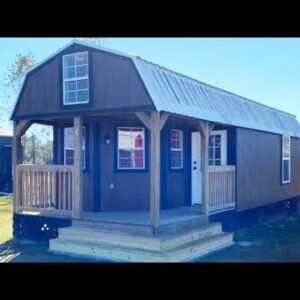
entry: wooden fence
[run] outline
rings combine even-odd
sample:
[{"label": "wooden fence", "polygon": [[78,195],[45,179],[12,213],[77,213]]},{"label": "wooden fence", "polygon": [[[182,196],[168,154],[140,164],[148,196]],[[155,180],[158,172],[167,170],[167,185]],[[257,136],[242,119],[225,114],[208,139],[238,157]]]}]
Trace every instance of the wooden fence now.
[{"label": "wooden fence", "polygon": [[17,184],[17,190],[16,188],[17,195],[16,199],[17,211],[21,211],[28,210],[32,211],[55,212],[55,214],[71,214],[72,208],[73,182],[73,166],[65,165],[16,165],[16,177],[15,184]]},{"label": "wooden fence", "polygon": [[208,170],[209,176],[209,213],[215,213],[224,210],[231,209],[235,207],[235,166],[209,166]]}]

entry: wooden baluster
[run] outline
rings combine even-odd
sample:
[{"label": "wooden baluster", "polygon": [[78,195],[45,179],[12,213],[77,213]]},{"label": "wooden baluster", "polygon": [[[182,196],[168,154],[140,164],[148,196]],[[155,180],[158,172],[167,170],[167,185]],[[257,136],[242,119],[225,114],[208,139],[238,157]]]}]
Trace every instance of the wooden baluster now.
[{"label": "wooden baluster", "polygon": [[62,205],[63,203],[62,209],[65,210],[66,210],[66,190],[67,192],[66,183],[66,172],[64,172],[66,171],[62,172],[62,187],[63,197],[63,201]]},{"label": "wooden baluster", "polygon": [[71,195],[71,171],[68,171],[68,210],[71,210],[71,198],[72,200]]}]

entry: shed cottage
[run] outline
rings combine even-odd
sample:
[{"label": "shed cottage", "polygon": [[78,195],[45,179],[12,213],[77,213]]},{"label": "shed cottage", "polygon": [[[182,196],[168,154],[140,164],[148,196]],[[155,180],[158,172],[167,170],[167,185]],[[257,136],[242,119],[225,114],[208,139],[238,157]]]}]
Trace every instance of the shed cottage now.
[{"label": "shed cottage", "polygon": [[8,194],[12,192],[12,138],[12,133],[2,128],[0,128],[0,195],[2,194],[3,195]]},{"label": "shed cottage", "polygon": [[[97,258],[105,258],[120,261],[184,261],[232,245],[232,233],[222,231],[220,220],[228,225],[245,212],[300,196],[300,126],[294,116],[193,79],[150,62],[140,57],[90,45],[74,40],[28,72],[12,114],[14,125],[14,235],[18,238],[50,238],[50,251]],[[54,165],[22,165],[21,148],[21,137],[33,123],[52,125],[54,134]]]}]

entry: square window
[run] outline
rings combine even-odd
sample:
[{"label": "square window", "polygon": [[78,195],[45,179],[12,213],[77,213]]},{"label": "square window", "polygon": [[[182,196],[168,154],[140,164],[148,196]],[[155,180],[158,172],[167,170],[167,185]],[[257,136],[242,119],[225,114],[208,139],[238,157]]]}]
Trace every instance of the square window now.
[{"label": "square window", "polygon": [[209,138],[209,154],[208,152],[209,160],[209,165],[214,165],[216,166],[225,164],[226,166],[227,162],[227,148],[226,150],[227,144],[227,134],[226,130],[222,130],[220,131],[216,131],[212,132]]},{"label": "square window", "polygon": [[[74,128],[72,127],[67,127],[65,128],[64,129],[64,136],[63,134],[64,140],[64,163],[67,165],[72,165],[74,162]],[[83,164],[82,168],[85,169],[86,167],[86,138],[85,127],[83,127],[83,135],[82,133],[83,139],[82,149],[83,153]]]},{"label": "square window", "polygon": [[283,160],[283,182],[288,182],[290,181],[289,174],[290,170],[289,172],[290,166],[290,160]]},{"label": "square window", "polygon": [[291,144],[290,136],[282,136],[282,158],[281,156],[282,164],[282,183],[290,183],[291,179],[290,171],[291,165],[290,167],[291,161],[291,147],[290,142]]},{"label": "square window", "polygon": [[183,167],[183,131],[179,130],[172,129],[170,133],[170,168],[173,169],[182,169]]},{"label": "square window", "polygon": [[[64,100],[64,104],[70,105],[71,104],[76,104],[85,103],[89,102],[88,71],[88,52],[83,52],[79,53],[76,53],[64,56],[63,59],[63,78],[64,82],[63,83],[64,91],[63,96]],[[68,92],[74,92],[73,94],[69,94]]]},{"label": "square window", "polygon": [[118,130],[118,169],[145,169],[144,146],[144,128],[124,127],[119,127]]}]

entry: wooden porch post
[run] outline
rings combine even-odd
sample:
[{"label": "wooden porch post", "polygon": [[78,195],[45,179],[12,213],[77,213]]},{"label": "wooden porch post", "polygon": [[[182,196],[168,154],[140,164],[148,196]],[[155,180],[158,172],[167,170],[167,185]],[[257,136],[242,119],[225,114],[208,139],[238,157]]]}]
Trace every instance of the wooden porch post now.
[{"label": "wooden porch post", "polygon": [[150,183],[150,200],[151,220],[151,224],[155,230],[159,226],[160,212],[160,112],[151,112],[151,150],[150,159],[151,163],[150,174],[151,178]]},{"label": "wooden porch post", "polygon": [[201,154],[202,176],[202,204],[201,206],[202,210],[202,214],[207,215],[208,215],[209,211],[209,184],[208,163],[208,151],[209,137],[214,125],[206,121],[199,121],[198,126],[198,128],[201,134]]},{"label": "wooden porch post", "polygon": [[150,130],[151,134],[151,142],[150,165],[150,205],[151,225],[154,230],[159,226],[160,218],[160,163],[160,132],[163,128],[169,116],[169,113],[163,112],[161,116],[159,112],[153,111],[155,112],[151,112],[150,117],[146,112],[141,112],[135,113],[142,123]]},{"label": "wooden porch post", "polygon": [[82,169],[83,162],[82,139],[82,131],[83,131],[82,127],[83,123],[82,121],[82,117],[74,117],[74,163],[73,186],[73,190],[72,213],[72,217],[76,219],[81,218],[82,212],[83,187],[83,182]]},{"label": "wooden porch post", "polygon": [[17,177],[17,166],[21,161],[22,155],[21,138],[22,136],[30,126],[33,122],[26,120],[22,121],[18,121],[20,122],[14,121],[13,124],[13,140],[12,159],[13,191],[13,213],[17,213],[18,211],[18,207],[20,203],[20,183]]}]

